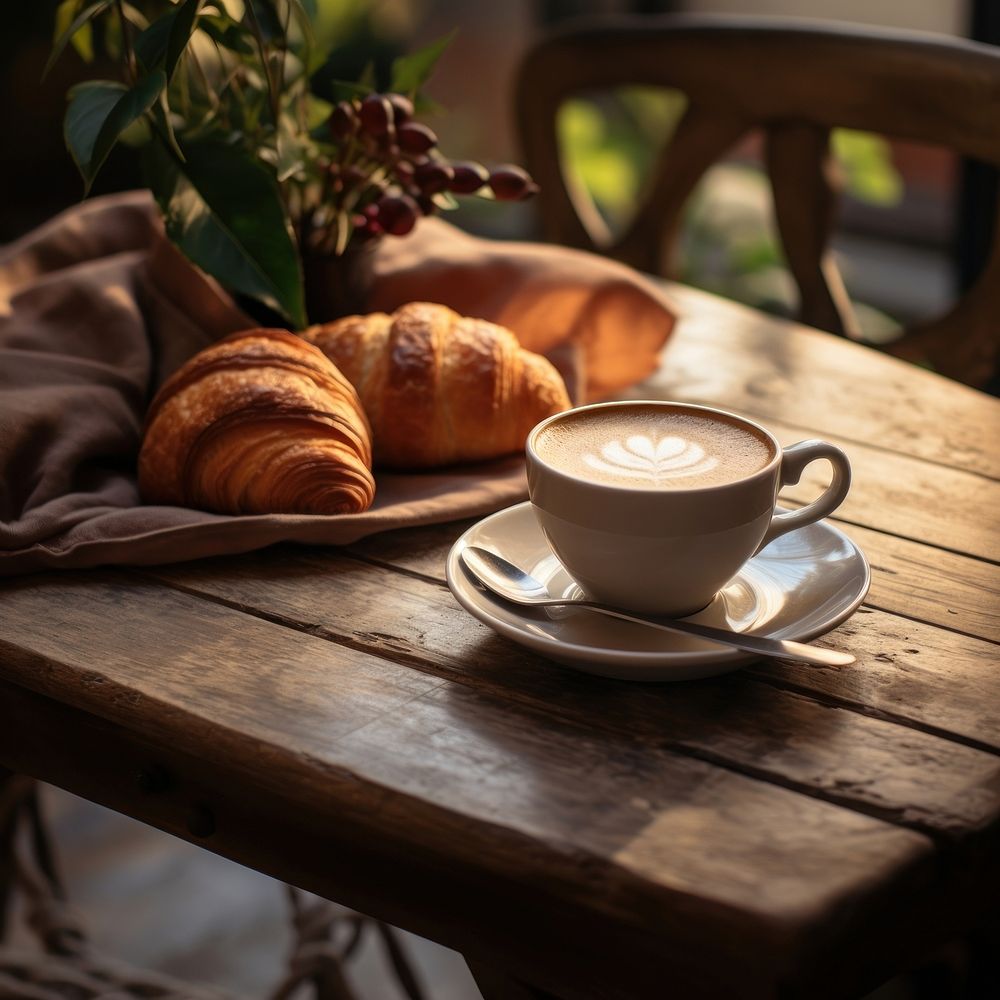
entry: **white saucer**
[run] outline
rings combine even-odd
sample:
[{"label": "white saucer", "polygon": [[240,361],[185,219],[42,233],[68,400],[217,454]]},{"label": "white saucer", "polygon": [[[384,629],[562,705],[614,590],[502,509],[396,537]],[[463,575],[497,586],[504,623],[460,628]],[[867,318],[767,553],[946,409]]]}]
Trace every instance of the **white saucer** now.
[{"label": "white saucer", "polygon": [[[476,584],[458,557],[465,545],[478,545],[497,552],[546,584],[553,595],[579,597],[583,595],[546,543],[528,501],[490,515],[467,530],[452,547],[446,565],[448,585],[459,603],[476,618],[507,637],[551,659],[585,672],[620,679],[650,681],[672,681],[708,677],[730,671],[757,658],[750,654],[722,648],[704,640],[620,621],[579,609],[533,609],[509,604]],[[807,641],[833,629],[857,609],[867,593],[870,581],[869,565],[860,549],[832,524],[824,520],[779,537],[749,561],[708,607],[690,619],[739,631]]]}]

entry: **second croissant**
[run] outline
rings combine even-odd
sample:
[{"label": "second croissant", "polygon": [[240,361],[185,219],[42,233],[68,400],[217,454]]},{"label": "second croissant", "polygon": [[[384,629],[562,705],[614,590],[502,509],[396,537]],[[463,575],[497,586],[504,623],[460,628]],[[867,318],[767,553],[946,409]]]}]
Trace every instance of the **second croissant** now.
[{"label": "second croissant", "polygon": [[390,314],[380,313],[352,316],[307,330],[303,336],[322,350],[356,388],[372,428],[375,463],[388,467],[418,469],[497,457],[521,450],[531,428],[542,419],[571,406],[562,377],[548,360],[521,347],[513,333],[505,328],[483,320],[461,316],[441,304],[413,302]]}]

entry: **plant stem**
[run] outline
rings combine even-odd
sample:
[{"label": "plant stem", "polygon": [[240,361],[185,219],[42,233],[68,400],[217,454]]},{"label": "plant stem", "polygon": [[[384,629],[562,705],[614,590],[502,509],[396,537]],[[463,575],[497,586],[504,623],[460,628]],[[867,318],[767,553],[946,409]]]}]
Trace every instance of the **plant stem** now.
[{"label": "plant stem", "polygon": [[125,57],[125,71],[128,84],[134,85],[138,79],[138,69],[136,56],[133,47],[127,19],[125,15],[122,0],[115,0],[115,6],[117,11]]},{"label": "plant stem", "polygon": [[238,81],[240,70],[240,65],[230,68],[227,64],[222,49],[217,42],[214,44],[219,65],[219,79],[218,92],[219,108],[227,127],[232,127],[232,117],[230,113],[231,100],[222,101],[227,88],[240,104],[245,106],[245,97]]},{"label": "plant stem", "polygon": [[[263,70],[267,84],[271,114],[273,118],[275,153],[278,149],[278,138],[280,130],[280,93],[272,74],[272,68],[269,61],[267,47],[254,6],[254,0],[246,0],[246,10],[248,14],[262,64]],[[288,191],[285,184],[277,183],[279,197],[285,210],[286,216],[291,217]]]},{"label": "plant stem", "polygon": [[246,10],[249,16],[253,32],[260,56],[267,84],[273,121],[276,133],[279,125],[280,113],[280,96],[277,90],[275,82],[272,76],[271,68],[267,54],[267,48],[254,6],[254,0],[246,0]]},{"label": "plant stem", "polygon": [[186,48],[184,54],[189,61],[204,90],[206,98],[214,111],[218,110],[220,101],[211,84],[192,45],[190,43]]},{"label": "plant stem", "polygon": [[278,72],[277,89],[280,94],[284,91],[285,79],[285,71],[288,52],[288,33],[291,16],[291,0],[288,0],[286,8],[286,15],[284,23],[282,26],[282,38],[281,61],[278,67]]}]

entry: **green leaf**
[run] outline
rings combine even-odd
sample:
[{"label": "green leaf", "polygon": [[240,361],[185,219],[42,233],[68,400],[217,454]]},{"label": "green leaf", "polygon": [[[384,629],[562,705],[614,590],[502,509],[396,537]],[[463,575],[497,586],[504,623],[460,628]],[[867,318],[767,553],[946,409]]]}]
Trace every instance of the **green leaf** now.
[{"label": "green leaf", "polygon": [[377,86],[377,77],[375,63],[373,60],[369,59],[366,63],[357,81],[362,86],[367,87],[369,91],[375,90]]},{"label": "green leaf", "polygon": [[88,191],[93,178],[91,167],[96,140],[109,115],[128,89],[122,84],[111,81],[92,81],[75,86],[70,92],[71,99],[64,120],[64,137],[66,145],[84,178]]},{"label": "green leaf", "polygon": [[245,17],[251,23],[255,20],[265,42],[271,43],[274,39],[283,37],[281,17],[273,0],[245,0]]},{"label": "green leaf", "polygon": [[859,200],[878,206],[887,207],[899,204],[905,193],[905,185],[893,162],[891,147],[885,139],[875,134],[847,129],[834,129],[832,136],[832,146],[836,157],[846,176],[848,193]]},{"label": "green leaf", "polygon": [[175,15],[168,41],[165,60],[165,69],[168,79],[172,76],[178,62],[193,32],[203,0],[184,0],[181,4],[175,8]]},{"label": "green leaf", "polygon": [[330,81],[328,91],[331,103],[335,103],[345,100],[349,101],[355,98],[362,98],[373,92],[373,87],[360,83],[338,80]]},{"label": "green leaf", "polygon": [[144,117],[139,117],[122,131],[118,141],[122,144],[131,148],[140,148],[146,145],[151,141],[152,133],[149,121]]},{"label": "green leaf", "polygon": [[147,71],[160,67],[165,59],[168,41],[172,30],[176,15],[176,8],[170,8],[167,12],[155,20],[145,29],[137,35],[134,41],[134,50],[140,63]]},{"label": "green leaf", "polygon": [[315,35],[313,27],[313,21],[316,17],[314,4],[311,14],[303,0],[286,0],[290,5],[290,12],[307,47],[315,45]]},{"label": "green leaf", "polygon": [[247,152],[210,138],[185,145],[186,162],[180,164],[162,148],[152,147],[147,162],[150,183],[164,217],[168,235],[187,257],[227,287],[250,296],[285,315],[297,329],[306,325],[302,276],[297,251],[274,176]]},{"label": "green leaf", "polygon": [[141,31],[149,26],[149,20],[145,15],[130,3],[122,2],[122,9],[127,20]]},{"label": "green leaf", "polygon": [[65,118],[64,133],[66,144],[85,181],[85,193],[89,191],[98,171],[106,159],[122,131],[147,111],[154,103],[166,84],[165,74],[160,70],[139,81],[132,90],[112,81],[92,81],[77,86],[70,91],[71,99]]},{"label": "green leaf", "polygon": [[307,163],[315,163],[317,156],[316,145],[308,134],[299,131],[298,123],[293,115],[284,112],[281,117],[276,137],[276,150],[267,152],[274,152],[273,162],[279,185],[293,176],[302,180]]},{"label": "green leaf", "polygon": [[435,194],[431,196],[432,200],[437,207],[446,211],[451,211],[459,208],[459,202],[450,192],[444,191]]},{"label": "green leaf", "polygon": [[425,93],[418,93],[413,97],[414,109],[416,114],[422,116],[442,115],[447,109],[440,103],[430,98]]},{"label": "green leaf", "polygon": [[[254,0],[253,7],[265,41],[272,42],[279,40],[283,47],[289,40],[285,28],[294,22],[304,43],[308,47],[316,44],[312,22],[315,18],[315,5],[309,4],[314,9],[312,14],[302,0]],[[248,6],[252,0],[247,0]]]},{"label": "green leaf", "polygon": [[[92,26],[89,21],[84,24],[70,37],[69,42],[86,63],[92,62],[94,57]],[[56,11],[54,40],[60,38],[66,31],[72,23],[82,0],[62,0]]]},{"label": "green leaf", "polygon": [[306,117],[306,125],[308,130],[325,125],[333,109],[333,105],[329,102],[312,94],[306,94],[306,101],[307,112]]},{"label": "green leaf", "polygon": [[443,38],[410,55],[399,57],[393,63],[390,91],[414,97],[430,76],[438,60],[457,34],[457,28]]},{"label": "green leaf", "polygon": [[82,0],[61,0],[57,7],[54,23],[53,44],[65,33],[68,27],[72,24]]},{"label": "green leaf", "polygon": [[170,149],[180,162],[184,162],[184,155],[177,141],[168,100],[168,93],[166,89],[161,93],[152,111],[153,119]]},{"label": "green leaf", "polygon": [[203,14],[198,20],[198,27],[208,35],[220,46],[234,52],[245,55],[253,54],[255,50],[253,43],[247,38],[242,28],[230,17],[226,14],[215,14],[207,15]]},{"label": "green leaf", "polygon": [[[77,14],[54,42],[52,51],[42,73],[42,79],[45,78],[68,44],[81,29],[111,6],[113,0],[96,0]],[[61,4],[57,16],[57,30],[59,22],[59,15],[67,4]],[[75,6],[67,9],[75,9]]]},{"label": "green leaf", "polygon": [[194,29],[203,0],[185,0],[180,4],[173,7],[154,21],[136,37],[134,46],[137,57],[146,69],[162,68],[168,79],[172,79],[176,67]]}]

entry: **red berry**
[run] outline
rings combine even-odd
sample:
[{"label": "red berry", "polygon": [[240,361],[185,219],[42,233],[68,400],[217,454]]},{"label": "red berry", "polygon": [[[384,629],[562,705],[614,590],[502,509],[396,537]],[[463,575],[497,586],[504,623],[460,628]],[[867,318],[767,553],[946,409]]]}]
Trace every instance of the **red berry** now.
[{"label": "red berry", "polygon": [[384,135],[388,130],[393,118],[393,110],[391,104],[384,96],[377,94],[369,94],[362,100],[359,111],[359,115],[362,127],[369,135],[376,136]]},{"label": "red berry", "polygon": [[483,165],[473,162],[453,163],[453,177],[448,187],[451,191],[458,194],[471,194],[478,191],[489,182],[490,176],[488,171]]},{"label": "red berry", "polygon": [[529,174],[519,166],[507,164],[494,168],[490,173],[489,184],[498,200],[522,200],[538,192],[538,187],[531,178]]},{"label": "red berry", "polygon": [[396,177],[404,184],[409,184],[413,179],[415,171],[413,164],[405,160],[401,160],[393,166],[393,170]]},{"label": "red berry", "polygon": [[417,167],[414,173],[414,181],[423,193],[429,195],[443,191],[447,189],[453,177],[453,171],[450,165],[436,161],[430,161]]},{"label": "red berry", "polygon": [[397,131],[397,138],[400,148],[407,153],[425,153],[437,145],[438,140],[436,134],[426,126],[420,123],[408,122],[399,127]]},{"label": "red berry", "polygon": [[385,96],[393,110],[394,117],[394,121],[397,127],[407,122],[412,118],[414,111],[414,107],[410,99],[401,94],[391,93]]},{"label": "red berry", "polygon": [[416,223],[419,212],[419,205],[408,195],[402,195],[388,195],[381,198],[378,203],[378,221],[384,228],[387,233],[398,236],[405,235],[411,231]]},{"label": "red berry", "polygon": [[331,136],[334,140],[340,141],[350,137],[357,125],[357,116],[352,105],[348,102],[342,101],[335,106],[330,116],[328,123]]}]

